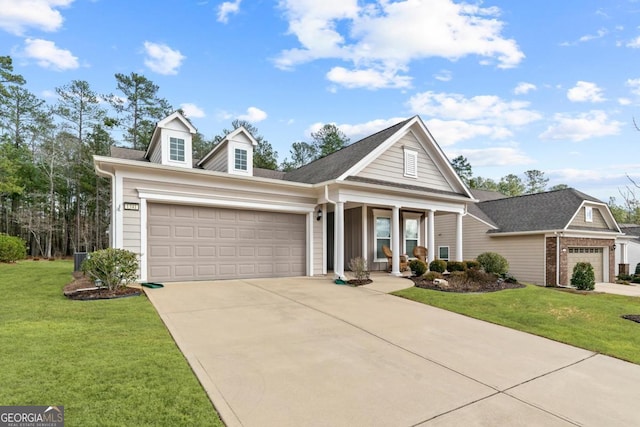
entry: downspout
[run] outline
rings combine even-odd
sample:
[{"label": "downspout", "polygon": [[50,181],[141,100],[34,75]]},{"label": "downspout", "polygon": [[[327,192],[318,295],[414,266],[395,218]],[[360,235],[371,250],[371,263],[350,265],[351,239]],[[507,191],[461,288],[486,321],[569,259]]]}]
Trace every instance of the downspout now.
[{"label": "downspout", "polygon": [[115,193],[116,181],[115,174],[106,170],[101,168],[97,162],[94,165],[99,174],[107,175],[111,177],[111,194],[112,202],[111,223],[109,239],[110,241],[110,247],[115,247],[116,230],[115,211],[115,206],[116,200]]}]

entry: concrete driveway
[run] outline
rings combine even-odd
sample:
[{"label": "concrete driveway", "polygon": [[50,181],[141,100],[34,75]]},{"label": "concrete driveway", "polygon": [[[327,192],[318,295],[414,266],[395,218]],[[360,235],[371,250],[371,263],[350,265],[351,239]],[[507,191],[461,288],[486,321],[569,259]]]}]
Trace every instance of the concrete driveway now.
[{"label": "concrete driveway", "polygon": [[356,288],[335,285],[325,278],[262,279],[168,284],[165,288],[147,290],[148,295],[228,426],[501,426],[640,425],[640,366],[385,294],[411,284],[404,279],[379,276],[371,286]]}]

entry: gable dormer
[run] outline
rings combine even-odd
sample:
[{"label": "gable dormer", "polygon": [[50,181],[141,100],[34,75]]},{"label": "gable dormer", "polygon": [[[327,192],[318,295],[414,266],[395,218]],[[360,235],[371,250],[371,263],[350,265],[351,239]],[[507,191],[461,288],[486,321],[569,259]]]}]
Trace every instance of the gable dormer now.
[{"label": "gable dormer", "polygon": [[188,168],[192,168],[193,161],[192,156],[192,137],[197,131],[186,118],[179,112],[175,112],[170,115],[156,124],[150,143],[145,156],[150,162],[157,163],[164,165]]},{"label": "gable dormer", "polygon": [[239,127],[230,133],[205,156],[195,165],[204,169],[238,175],[253,176],[253,160],[254,148],[258,143],[252,135],[243,127]]}]

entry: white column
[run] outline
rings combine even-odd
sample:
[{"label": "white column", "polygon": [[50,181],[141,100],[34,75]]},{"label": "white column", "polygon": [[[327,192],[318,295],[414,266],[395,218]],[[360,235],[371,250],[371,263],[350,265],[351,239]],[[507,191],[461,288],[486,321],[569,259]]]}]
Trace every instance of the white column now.
[{"label": "white column", "polygon": [[327,274],[327,227],[326,223],[327,219],[327,205],[323,203],[322,208],[322,217],[321,221],[322,231],[322,274],[325,275]]},{"label": "white column", "polygon": [[435,258],[436,251],[435,242],[435,224],[434,215],[435,211],[431,209],[428,213],[427,225],[428,231],[427,236],[428,246],[427,244],[428,252],[427,260],[430,264]]},{"label": "white column", "polygon": [[140,201],[140,267],[140,281],[147,281],[147,250],[148,246],[147,239],[147,218],[148,220],[147,211],[147,198],[141,198]]},{"label": "white column", "polygon": [[401,274],[399,269],[400,251],[400,233],[399,206],[393,206],[392,211],[392,229],[391,233],[392,247],[392,268],[391,275],[400,276]]},{"label": "white column", "polygon": [[621,263],[626,264],[628,264],[628,247],[627,243],[622,243],[620,244],[621,248]]},{"label": "white column", "polygon": [[344,202],[336,202],[335,210],[334,225],[335,235],[334,239],[335,243],[334,260],[334,279],[345,279],[344,272]]},{"label": "white column", "polygon": [[369,260],[368,256],[369,252],[368,243],[368,226],[367,205],[363,204],[361,209],[362,209],[362,252],[361,256],[365,259],[365,262],[368,270],[369,267]]},{"label": "white column", "polygon": [[307,213],[307,245],[306,249],[307,267],[307,276],[314,276],[314,262],[313,264],[314,256],[314,225],[316,212],[314,211]]},{"label": "white column", "polygon": [[463,246],[462,237],[462,219],[463,215],[459,212],[456,216],[456,255],[455,261],[463,261],[463,249],[462,244]]}]

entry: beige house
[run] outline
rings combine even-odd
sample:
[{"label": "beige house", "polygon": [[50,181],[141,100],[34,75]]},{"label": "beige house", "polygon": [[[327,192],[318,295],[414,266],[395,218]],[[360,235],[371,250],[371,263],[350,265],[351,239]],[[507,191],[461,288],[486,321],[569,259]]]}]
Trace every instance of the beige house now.
[{"label": "beige house", "polygon": [[[463,259],[472,259],[484,251],[498,252],[508,260],[511,274],[521,281],[546,286],[569,285],[573,268],[577,262],[586,261],[593,265],[597,282],[615,281],[615,260],[616,238],[621,235],[620,229],[606,204],[573,188],[515,197],[506,197],[497,192],[473,190],[473,195],[480,202],[469,205],[468,212],[463,218]],[[436,255],[446,260],[450,253],[458,251],[457,243],[450,236],[457,220],[451,216],[438,216],[435,223],[436,235],[435,239]]]},{"label": "beige house", "polygon": [[428,247],[430,261],[436,254],[436,241],[442,237],[448,239],[451,259],[463,260],[463,216],[475,201],[419,117],[413,117],[352,144],[332,154],[288,173],[253,168],[253,151],[258,142],[243,128],[236,129],[200,160],[192,159],[192,138],[196,129],[179,113],[174,113],[157,124],[147,152],[114,147],[111,157],[95,156],[94,161],[97,174],[112,179],[111,246],[139,253],[141,281],[175,281],[332,274],[341,278],[350,259],[362,255],[372,269],[387,269],[387,260],[381,249],[384,244],[393,249],[392,274],[399,275],[399,257],[417,245]]}]

